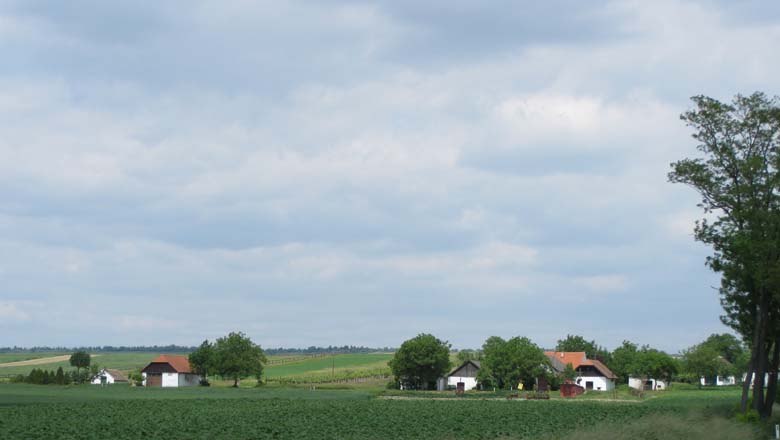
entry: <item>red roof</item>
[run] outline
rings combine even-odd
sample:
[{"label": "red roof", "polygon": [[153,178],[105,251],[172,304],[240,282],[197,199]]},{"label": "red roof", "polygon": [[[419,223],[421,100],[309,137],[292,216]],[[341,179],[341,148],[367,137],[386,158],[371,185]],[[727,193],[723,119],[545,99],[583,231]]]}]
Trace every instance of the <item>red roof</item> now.
[{"label": "red roof", "polygon": [[188,358],[187,356],[179,355],[167,355],[163,354],[153,359],[151,363],[166,363],[170,365],[176,372],[181,373],[192,373]]},{"label": "red roof", "polygon": [[587,359],[585,352],[562,352],[548,351],[544,354],[550,358],[554,358],[559,361],[564,365],[571,363],[573,368],[576,369],[581,366],[593,366],[606,377],[610,379],[616,379],[617,377],[611,370],[598,360]]}]

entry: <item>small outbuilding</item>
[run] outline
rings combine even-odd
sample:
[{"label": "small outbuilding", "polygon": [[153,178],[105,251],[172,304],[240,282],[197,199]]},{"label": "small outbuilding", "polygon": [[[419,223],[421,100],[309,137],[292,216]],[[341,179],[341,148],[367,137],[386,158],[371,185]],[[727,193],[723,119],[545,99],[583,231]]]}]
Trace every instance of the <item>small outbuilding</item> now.
[{"label": "small outbuilding", "polygon": [[201,377],[192,371],[187,356],[179,355],[161,355],[156,358],[141,371],[143,378],[143,385],[149,387],[170,387],[195,386],[199,384]]},{"label": "small outbuilding", "polygon": [[118,383],[128,383],[127,377],[121,372],[118,370],[105,368],[91,378],[91,383],[97,385],[104,385]]},{"label": "small outbuilding", "polygon": [[652,378],[646,378],[648,379],[633,377],[628,377],[628,386],[634,389],[649,391],[662,390],[666,389],[667,386],[665,381],[659,380]]},{"label": "small outbuilding", "polygon": [[[446,388],[452,387],[459,391],[466,391],[474,389],[477,387],[477,375],[481,367],[480,361],[471,360],[467,360],[448,374],[446,378]],[[443,381],[440,379],[438,389],[443,390]]]}]

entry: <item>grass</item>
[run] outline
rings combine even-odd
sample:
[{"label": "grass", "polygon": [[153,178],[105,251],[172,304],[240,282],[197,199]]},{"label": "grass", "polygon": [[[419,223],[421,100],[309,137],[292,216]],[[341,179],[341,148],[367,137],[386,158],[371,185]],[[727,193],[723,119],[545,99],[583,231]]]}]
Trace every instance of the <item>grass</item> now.
[{"label": "grass", "polygon": [[393,354],[380,353],[375,354],[346,354],[313,358],[302,361],[280,365],[272,365],[265,368],[265,376],[272,379],[278,377],[298,376],[310,374],[319,375],[328,375],[334,366],[336,370],[343,369],[364,370],[385,369],[389,372],[387,362],[392,358]]}]

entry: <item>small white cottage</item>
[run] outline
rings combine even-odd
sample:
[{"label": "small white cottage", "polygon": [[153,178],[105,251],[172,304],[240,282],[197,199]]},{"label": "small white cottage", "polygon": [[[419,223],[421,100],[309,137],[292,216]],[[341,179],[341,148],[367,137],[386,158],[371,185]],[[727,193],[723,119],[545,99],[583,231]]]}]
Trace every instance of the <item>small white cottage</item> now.
[{"label": "small white cottage", "polygon": [[571,364],[577,375],[573,382],[589,391],[609,391],[615,389],[615,381],[617,377],[608,367],[599,361],[594,359],[587,359],[585,352],[568,352],[546,351],[545,354],[550,360],[554,369],[557,366]]},{"label": "small white cottage", "polygon": [[481,367],[480,361],[471,360],[467,360],[448,374],[446,383],[447,387],[453,387],[456,389],[466,391],[471,390],[477,387],[477,375]]},{"label": "small white cottage", "polygon": [[648,390],[653,391],[658,390],[662,390],[666,389],[667,384],[663,381],[652,378],[644,379],[643,378],[629,377],[628,382],[629,387],[639,390]]},{"label": "small white cottage", "polygon": [[113,369],[103,368],[99,373],[92,377],[91,384],[100,385],[104,385],[118,383],[128,383],[128,379],[120,371]]},{"label": "small white cottage", "polygon": [[160,355],[142,370],[143,381],[143,385],[149,387],[168,387],[195,386],[199,384],[201,377],[192,371],[187,356],[177,355]]}]

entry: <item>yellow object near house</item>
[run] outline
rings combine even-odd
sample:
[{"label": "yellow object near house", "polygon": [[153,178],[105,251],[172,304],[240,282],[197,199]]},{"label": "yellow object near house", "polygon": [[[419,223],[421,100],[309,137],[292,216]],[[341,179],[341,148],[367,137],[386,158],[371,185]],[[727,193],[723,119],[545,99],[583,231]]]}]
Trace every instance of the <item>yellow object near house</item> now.
[{"label": "yellow object near house", "polygon": [[523,390],[523,384],[521,381],[518,385],[517,389],[521,391]]}]

